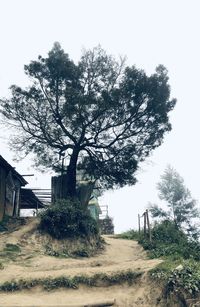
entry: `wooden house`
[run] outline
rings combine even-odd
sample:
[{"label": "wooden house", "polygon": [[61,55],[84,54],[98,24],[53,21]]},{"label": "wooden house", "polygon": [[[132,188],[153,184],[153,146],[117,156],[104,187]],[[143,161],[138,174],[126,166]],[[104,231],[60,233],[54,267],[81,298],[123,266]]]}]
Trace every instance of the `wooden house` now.
[{"label": "wooden house", "polygon": [[43,202],[36,196],[32,189],[24,188],[22,190],[21,188],[20,199],[20,210],[25,210],[34,209],[36,213],[38,209],[41,209],[45,207]]},{"label": "wooden house", "polygon": [[19,216],[20,204],[20,195],[21,187],[26,185],[27,181],[16,171],[14,167],[12,167],[0,154],[0,221],[3,219],[4,215],[11,216]]}]

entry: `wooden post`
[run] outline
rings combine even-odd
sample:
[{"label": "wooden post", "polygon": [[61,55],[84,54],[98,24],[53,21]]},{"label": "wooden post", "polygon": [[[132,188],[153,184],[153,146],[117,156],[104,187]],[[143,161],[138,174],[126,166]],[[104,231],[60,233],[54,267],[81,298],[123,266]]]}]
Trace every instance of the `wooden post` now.
[{"label": "wooden post", "polygon": [[62,159],[62,163],[61,178],[61,197],[63,200],[64,196],[64,191],[63,193],[64,187],[64,177],[63,179],[64,173],[64,156]]},{"label": "wooden post", "polygon": [[140,215],[138,213],[138,224],[139,236],[141,232],[140,223]]},{"label": "wooden post", "polygon": [[144,236],[146,236],[146,212],[144,212],[143,216],[144,214]]},{"label": "wooden post", "polygon": [[36,217],[38,214],[38,209],[39,205],[37,201],[36,208]]},{"label": "wooden post", "polygon": [[147,208],[146,213],[147,223],[148,229],[149,239],[150,243],[152,241],[151,230],[149,219],[149,215],[148,210]]}]

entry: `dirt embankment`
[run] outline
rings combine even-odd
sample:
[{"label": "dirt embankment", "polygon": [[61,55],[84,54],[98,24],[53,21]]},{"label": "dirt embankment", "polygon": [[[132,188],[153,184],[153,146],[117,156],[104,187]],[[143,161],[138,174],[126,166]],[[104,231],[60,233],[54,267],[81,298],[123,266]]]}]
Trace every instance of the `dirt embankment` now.
[{"label": "dirt embankment", "polygon": [[7,281],[23,279],[33,279],[48,277],[70,276],[71,277],[82,274],[90,276],[97,273],[101,273],[112,274],[116,272],[130,270],[144,272],[141,279],[132,286],[124,285],[118,285],[107,287],[94,287],[90,288],[81,286],[78,290],[66,289],[60,289],[49,292],[47,292],[38,287],[28,290],[12,293],[0,293],[0,306],[81,306],[85,306],[90,303],[95,302],[116,299],[115,306],[127,307],[130,306],[144,306],[148,307],[159,306],[159,289],[154,286],[149,280],[146,273],[161,261],[156,259],[151,260],[147,258],[146,254],[142,248],[136,242],[127,240],[115,239],[111,237],[105,237],[106,245],[105,250],[93,257],[89,258],[80,258],[76,259],[68,258],[57,258],[50,256],[44,254],[39,242],[34,235],[34,231],[37,222],[33,220],[29,224],[24,226],[17,230],[10,233],[5,233],[0,235],[0,250],[3,250],[6,244],[18,244],[22,250],[15,259],[3,263],[4,269],[0,271],[0,282],[2,283]]}]

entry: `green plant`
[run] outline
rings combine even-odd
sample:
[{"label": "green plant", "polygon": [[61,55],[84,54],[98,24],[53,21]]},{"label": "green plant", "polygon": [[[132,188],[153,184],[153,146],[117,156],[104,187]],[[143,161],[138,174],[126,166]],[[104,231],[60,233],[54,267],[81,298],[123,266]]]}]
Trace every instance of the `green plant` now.
[{"label": "green plant", "polygon": [[189,235],[194,238],[198,238],[199,231],[197,227],[194,222],[194,219],[198,218],[200,213],[197,206],[196,200],[193,199],[189,190],[185,187],[183,178],[170,166],[168,166],[164,173],[161,177],[161,181],[157,185],[159,193],[159,198],[166,201],[168,209],[164,209],[160,208],[156,205],[150,205],[150,209],[151,215],[155,218],[167,219],[173,222],[175,226],[181,229],[186,229]]},{"label": "green plant", "polygon": [[5,247],[4,247],[2,251],[0,251],[0,258],[7,258],[7,259],[15,261],[16,260],[16,256],[21,253],[21,248],[17,245],[15,244],[7,243]]},{"label": "green plant", "polygon": [[79,201],[75,199],[70,199],[66,200],[62,200],[53,205],[45,211],[41,213],[40,218],[41,218],[39,227],[41,231],[45,232],[49,234],[53,237],[57,239],[70,238],[83,237],[98,236],[99,232],[98,226],[95,220],[90,216],[89,212],[81,208]]},{"label": "green plant", "polygon": [[51,278],[47,278],[42,281],[43,283],[43,287],[44,289],[49,291],[50,290],[56,289],[62,287],[66,288],[70,288],[77,289],[78,286],[77,285],[74,280],[74,278],[66,277],[62,276],[64,277],[58,277],[53,279]]},{"label": "green plant", "polygon": [[[15,85],[11,85],[11,94],[9,99],[0,99],[0,111],[11,126],[17,127],[16,131],[19,135],[12,138],[12,149],[16,150],[18,154],[22,156],[28,152],[32,152],[35,156],[35,163],[37,167],[50,168],[59,171],[65,167],[66,175],[66,193],[71,196],[76,195],[76,169],[79,167],[98,180],[102,188],[112,188],[135,184],[135,177],[139,162],[148,157],[151,151],[161,145],[165,133],[171,130],[168,113],[175,107],[176,100],[170,98],[170,89],[167,70],[163,65],[159,65],[154,73],[149,76],[144,71],[133,66],[127,66],[123,57],[117,60],[111,55],[109,55],[99,46],[90,50],[85,50],[77,64],[69,58],[68,54],[62,49],[59,43],[55,43],[53,47],[49,52],[47,57],[38,56],[38,59],[25,66],[25,72],[31,83],[24,89]],[[64,152],[69,158],[67,167],[63,166],[60,157]]]},{"label": "green plant", "polygon": [[138,240],[140,237],[139,232],[135,230],[131,229],[127,231],[120,234],[115,235],[115,238],[123,239],[134,240]]},{"label": "green plant", "polygon": [[85,248],[81,248],[83,249],[78,249],[73,252],[73,256],[78,257],[89,257],[90,256],[90,252]]},{"label": "green plant", "polygon": [[106,235],[106,234],[110,235],[114,234],[114,227],[113,220],[110,216],[106,216],[104,219],[100,219],[99,221],[99,225],[101,233],[102,234]]},{"label": "green plant", "polygon": [[3,219],[0,223],[0,232],[3,232],[8,230],[7,226],[8,220],[9,222],[9,217],[5,215],[4,215]]},{"label": "green plant", "polygon": [[70,256],[68,252],[63,250],[61,251],[57,251],[47,246],[45,251],[45,255],[46,253],[47,255],[56,257],[61,258],[69,258]]},{"label": "green plant", "polygon": [[184,291],[186,294],[194,296],[198,295],[200,291],[200,264],[194,261],[185,261],[182,266],[176,268],[176,269],[172,270],[170,275],[167,280],[166,289],[167,293],[173,292]]},{"label": "green plant", "polygon": [[142,245],[144,249],[149,251],[148,253],[151,258],[167,257],[171,257],[175,260],[180,258],[187,259],[193,259],[199,261],[200,259],[200,242],[189,239],[183,231],[176,227],[176,225],[171,221],[167,220],[156,224],[155,225],[152,230],[152,243],[142,235],[138,241]]},{"label": "green plant", "polygon": [[[152,258],[162,257],[165,260],[149,273],[152,279],[162,281],[163,289],[163,295],[165,299],[175,301],[184,303],[179,306],[187,306],[186,303],[187,299],[192,297],[199,296],[200,290],[200,242],[193,240],[188,236],[171,221],[163,221],[153,227],[152,232],[152,243],[142,236],[139,241],[148,252],[148,255]],[[172,306],[170,302],[168,306]]]},{"label": "green plant", "polygon": [[136,279],[140,278],[143,272],[136,272],[130,270],[126,271],[116,272],[109,275],[105,273],[98,273],[91,276],[85,275],[79,275],[72,277],[64,276],[53,278],[44,278],[28,280],[24,280],[22,279],[18,281],[12,280],[14,281],[6,282],[0,285],[0,291],[12,292],[24,289],[28,289],[32,288],[36,286],[42,286],[46,290],[51,290],[56,289],[61,287],[68,288],[77,289],[79,285],[86,285],[91,287],[100,286],[98,285],[108,286],[125,283],[131,284],[136,281]]},{"label": "green plant", "polygon": [[7,243],[4,249],[5,252],[9,252],[20,253],[21,251],[20,247],[19,246],[15,244]]}]

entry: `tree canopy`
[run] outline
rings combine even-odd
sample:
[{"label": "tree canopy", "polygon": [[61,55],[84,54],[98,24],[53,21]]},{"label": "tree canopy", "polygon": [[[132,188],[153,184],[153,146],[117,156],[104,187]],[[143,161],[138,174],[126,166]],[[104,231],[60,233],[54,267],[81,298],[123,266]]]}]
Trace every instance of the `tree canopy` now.
[{"label": "tree canopy", "polygon": [[161,181],[157,185],[158,190],[160,199],[165,201],[167,205],[168,209],[166,210],[161,208],[156,205],[151,205],[150,210],[153,217],[157,217],[167,219],[173,221],[179,228],[183,228],[189,231],[193,231],[195,228],[193,225],[193,219],[199,217],[199,212],[196,205],[196,201],[192,197],[190,191],[185,187],[183,178],[170,166],[168,166],[164,173],[161,177]]},{"label": "tree canopy", "polygon": [[168,81],[167,69],[161,65],[157,67],[155,73],[149,76],[142,70],[138,69],[134,66],[127,66],[124,57],[116,60],[113,56],[109,55],[99,46],[91,50],[84,50],[79,62],[75,64],[64,51],[56,42],[46,58],[41,56],[36,60],[25,66],[25,72],[30,79],[30,86],[24,89],[15,85],[11,85],[11,98],[1,100],[1,111],[9,123],[16,128],[16,132],[11,142],[18,154],[27,154],[31,152],[35,153],[35,164],[39,167],[49,167],[57,171],[61,170],[61,164],[60,155],[66,155],[68,162],[66,172],[68,180],[67,187],[70,196],[76,194],[76,171],[78,167],[101,182],[102,186],[108,188],[121,187],[127,184],[132,185],[136,182],[135,173],[139,163],[147,157],[151,151],[161,144],[165,133],[171,130],[168,114],[175,106],[176,100],[170,98],[170,88]]}]

